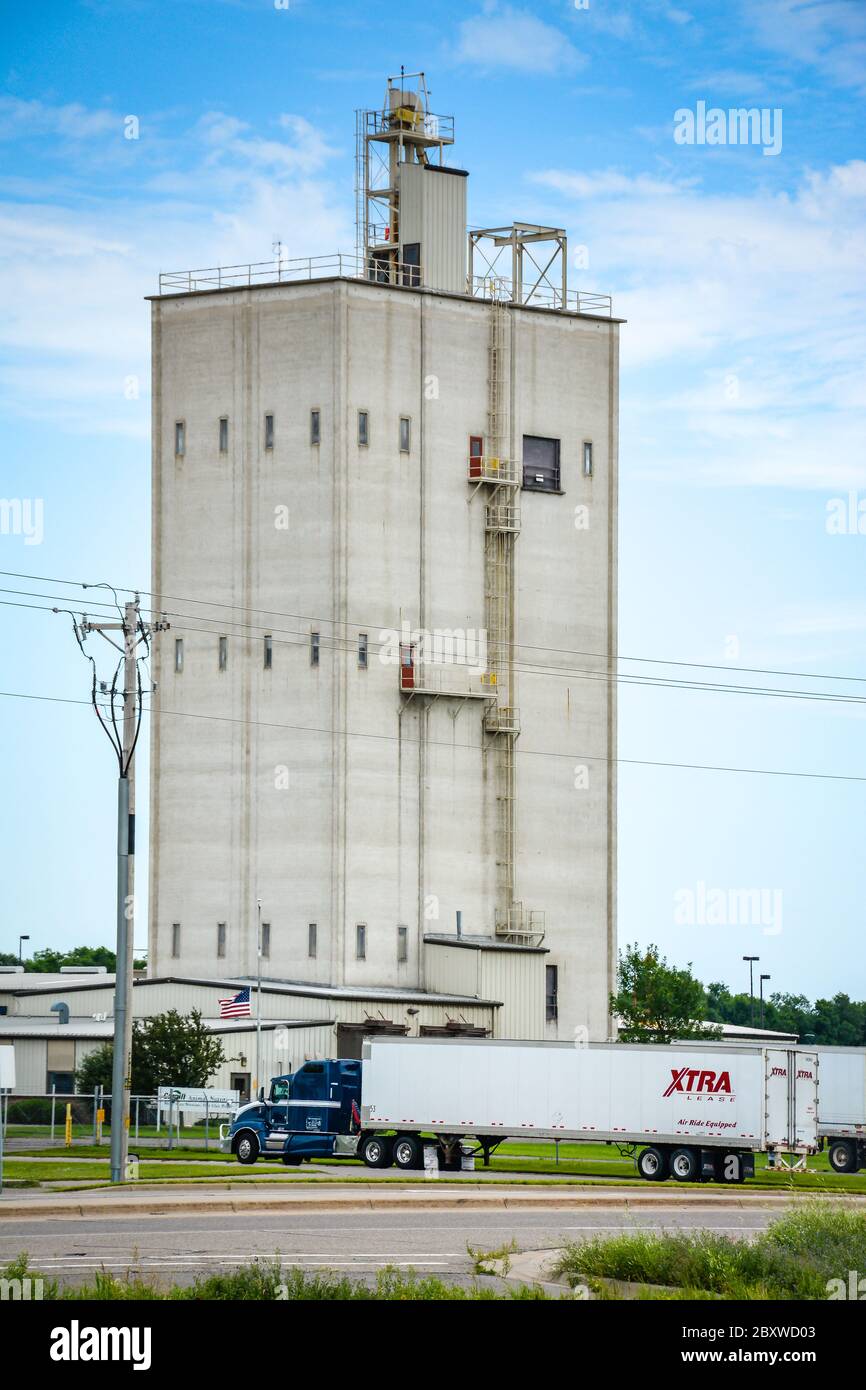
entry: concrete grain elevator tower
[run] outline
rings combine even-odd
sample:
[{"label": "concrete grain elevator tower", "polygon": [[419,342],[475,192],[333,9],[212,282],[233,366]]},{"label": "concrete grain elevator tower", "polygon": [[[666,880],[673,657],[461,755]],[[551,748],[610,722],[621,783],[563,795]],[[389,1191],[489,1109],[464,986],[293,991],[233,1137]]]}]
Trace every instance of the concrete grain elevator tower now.
[{"label": "concrete grain elevator tower", "polygon": [[453,118],[432,113],[423,73],[389,80],[382,107],[356,113],[356,254],[166,274],[153,301],[153,606],[173,624],[156,648],[151,797],[150,973],[233,979],[255,976],[260,942],[267,976],[343,992],[436,991],[496,995],[504,1036],[605,1039],[615,966],[618,323],[606,296],[568,290],[566,232],[523,222],[466,232],[467,173],[445,161],[454,141]]}]

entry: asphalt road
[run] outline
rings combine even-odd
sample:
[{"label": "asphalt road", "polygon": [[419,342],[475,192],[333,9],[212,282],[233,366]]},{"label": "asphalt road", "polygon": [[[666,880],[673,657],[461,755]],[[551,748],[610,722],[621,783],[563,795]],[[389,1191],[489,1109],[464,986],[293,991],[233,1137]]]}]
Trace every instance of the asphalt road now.
[{"label": "asphalt road", "polygon": [[197,1274],[233,1268],[254,1258],[280,1257],[283,1263],[313,1272],[326,1269],[371,1278],[386,1265],[465,1280],[473,1271],[466,1245],[489,1251],[515,1241],[521,1250],[556,1249],[569,1242],[636,1229],[664,1230],[706,1228],[741,1237],[763,1230],[775,1213],[766,1210],[710,1209],[626,1211],[621,1207],[601,1205],[590,1210],[394,1211],[310,1212],[151,1216],[145,1218],[97,1217],[4,1220],[0,1226],[0,1266],[25,1250],[34,1266],[65,1283],[81,1282],[103,1268],[120,1276],[132,1269],[164,1282],[191,1283]]}]

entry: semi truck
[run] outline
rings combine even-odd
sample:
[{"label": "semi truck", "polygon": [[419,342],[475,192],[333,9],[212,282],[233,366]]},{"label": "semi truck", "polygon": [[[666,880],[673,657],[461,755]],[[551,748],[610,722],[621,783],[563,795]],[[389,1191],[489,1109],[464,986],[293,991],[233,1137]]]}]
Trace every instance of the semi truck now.
[{"label": "semi truck", "polygon": [[866,1166],[866,1048],[821,1046],[816,1049],[819,1057],[820,1079],[818,1122],[819,1145],[827,1150],[830,1165],[837,1173],[854,1173]]},{"label": "semi truck", "polygon": [[361,1060],[308,1060],[293,1073],[273,1078],[268,1094],[240,1108],[229,1126],[221,1126],[221,1147],[246,1165],[266,1156],[279,1156],[286,1165],[323,1157],[360,1157],[369,1167],[408,1170],[423,1167],[425,1146],[433,1146],[440,1168],[459,1168],[465,1156],[482,1154],[485,1164],[502,1141],[538,1138],[613,1144],[636,1159],[637,1171],[646,1180],[741,1182],[754,1174],[755,1153],[808,1155],[817,1151],[818,1054],[811,1048],[612,1044],[577,1046],[563,1043],[383,1037],[364,1042]]}]

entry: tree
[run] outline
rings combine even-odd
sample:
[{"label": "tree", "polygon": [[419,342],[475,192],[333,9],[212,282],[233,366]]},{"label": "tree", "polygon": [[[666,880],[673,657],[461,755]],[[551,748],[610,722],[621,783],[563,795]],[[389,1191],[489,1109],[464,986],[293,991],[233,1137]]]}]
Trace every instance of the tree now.
[{"label": "tree", "polygon": [[[62,966],[103,966],[108,972],[113,973],[116,967],[116,953],[108,947],[102,946],[91,947],[82,945],[67,951],[50,948],[35,952],[32,958],[24,962],[26,971],[40,973],[59,973]],[[144,968],[145,961],[135,961],[135,968]],[[18,963],[16,958],[8,963]]]},{"label": "tree", "polygon": [[720,1035],[720,1030],[706,1021],[706,1000],[702,984],[691,974],[691,963],[684,969],[670,968],[654,944],[642,951],[636,943],[627,947],[620,955],[618,974],[618,992],[610,997],[611,1012],[620,1019],[619,1036],[621,1041],[634,1042],[668,1043],[674,1040],[690,1038],[712,1038]]},{"label": "tree", "polygon": [[[133,1021],[131,1084],[134,1095],[154,1095],[160,1086],[173,1085],[188,1087],[204,1087],[225,1058],[222,1040],[207,1031],[199,1011],[195,1010],[188,1016],[171,1010],[149,1019]],[[76,1086],[79,1091],[92,1092],[98,1084],[110,1091],[112,1082],[113,1044],[106,1044],[86,1058],[76,1074]]]}]

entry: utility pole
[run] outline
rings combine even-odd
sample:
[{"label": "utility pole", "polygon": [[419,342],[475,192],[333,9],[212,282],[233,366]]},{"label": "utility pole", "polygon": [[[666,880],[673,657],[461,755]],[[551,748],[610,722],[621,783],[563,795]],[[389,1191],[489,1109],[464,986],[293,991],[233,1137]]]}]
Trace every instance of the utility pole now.
[{"label": "utility pole", "polygon": [[744,956],[742,961],[750,963],[750,1017],[751,1027],[754,1028],[755,1021],[754,1012],[753,966],[753,965],[761,959],[757,956]]},{"label": "utility pole", "polygon": [[[138,594],[122,608],[114,595],[120,621],[89,621],[84,614],[79,623],[71,613],[76,640],[93,668],[92,703],[100,723],[112,743],[118,760],[117,821],[116,961],[112,1082],[112,1106],[110,1156],[111,1182],[117,1183],[125,1180],[128,1152],[129,1111],[131,1086],[132,1000],[134,954],[135,752],[143,711],[143,689],[139,665],[138,647],[143,644],[148,653],[151,634],[168,628],[168,623],[147,624],[141,621]],[[99,633],[121,653],[111,684],[98,680],[96,663],[83,646],[89,633]],[[117,698],[122,699],[122,728],[118,731],[115,707]],[[96,694],[109,697],[101,709]],[[123,673],[122,690],[116,688],[121,669]],[[121,634],[122,642],[110,636],[109,632]]]},{"label": "utility pole", "polygon": [[261,899],[257,899],[257,1000],[256,1023],[256,1057],[255,1061],[256,1073],[254,1092],[256,1097],[261,1084],[261,980],[262,956],[262,933],[261,918],[262,904]]}]

